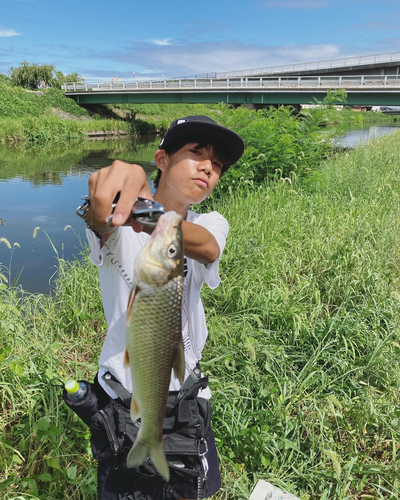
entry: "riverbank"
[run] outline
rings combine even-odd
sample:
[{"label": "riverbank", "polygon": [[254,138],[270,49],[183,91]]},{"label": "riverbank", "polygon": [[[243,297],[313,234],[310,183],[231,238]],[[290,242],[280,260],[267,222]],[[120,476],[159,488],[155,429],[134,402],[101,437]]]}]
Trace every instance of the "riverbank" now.
[{"label": "riverbank", "polygon": [[[306,499],[397,498],[400,472],[397,450],[400,441],[399,416],[400,399],[399,314],[400,183],[398,173],[400,161],[399,132],[323,162],[301,183],[293,176],[258,186],[240,179],[213,201],[213,207],[230,220],[230,237],[221,262],[222,283],[217,290],[204,289],[202,293],[210,334],[201,364],[209,376],[213,397],[213,421],[223,473],[223,486],[218,499],[246,499],[258,478],[263,478]],[[0,284],[0,327],[3,341],[0,351],[2,428],[0,452],[1,496],[6,500],[19,496],[34,498],[96,499],[96,468],[89,451],[89,435],[85,426],[61,403],[61,393],[49,381],[71,377],[93,379],[102,342],[106,332],[96,271],[85,255],[84,262],[59,262],[59,275],[53,295],[28,295]]]},{"label": "riverbank", "polygon": [[[6,79],[0,83],[0,143],[9,144],[43,145],[49,143],[60,144],[72,141],[82,141],[89,137],[101,137],[116,138],[129,135],[135,137],[152,134],[163,134],[176,117],[203,114],[219,121],[227,106],[196,104],[125,104],[80,106],[73,99],[67,98],[61,90],[51,89],[32,91],[11,85],[11,82]],[[339,111],[331,106],[305,109],[299,119],[306,122],[311,120],[315,126],[319,128],[338,125],[346,127],[361,126],[365,123],[384,121],[390,123],[398,119],[377,113],[367,112],[356,112],[348,108]]]},{"label": "riverbank", "polygon": [[14,86],[6,80],[0,83],[0,143],[9,144],[43,145],[49,143],[61,144],[73,141],[80,141],[91,137],[97,138],[101,137],[116,138],[129,135],[135,137],[140,135],[164,133],[172,120],[179,116],[194,114],[201,114],[214,115],[218,114],[217,106],[176,104],[172,105],[155,104],[143,105],[106,105],[80,106],[73,99],[67,98],[61,90],[53,89],[48,89],[40,91],[32,91]]}]

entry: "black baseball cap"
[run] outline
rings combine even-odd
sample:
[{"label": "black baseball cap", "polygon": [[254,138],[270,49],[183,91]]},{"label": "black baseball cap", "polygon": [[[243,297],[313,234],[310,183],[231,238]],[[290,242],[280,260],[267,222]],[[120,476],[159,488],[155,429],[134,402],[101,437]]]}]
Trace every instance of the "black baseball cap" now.
[{"label": "black baseball cap", "polygon": [[198,137],[209,139],[212,144],[219,145],[223,148],[226,158],[230,163],[230,165],[234,164],[242,156],[244,149],[244,142],[240,136],[228,128],[218,125],[215,121],[208,117],[203,115],[197,115],[193,116],[189,116],[178,119],[172,122],[168,130],[160,143],[159,149],[165,149],[170,145],[177,141],[187,137],[188,139]]}]

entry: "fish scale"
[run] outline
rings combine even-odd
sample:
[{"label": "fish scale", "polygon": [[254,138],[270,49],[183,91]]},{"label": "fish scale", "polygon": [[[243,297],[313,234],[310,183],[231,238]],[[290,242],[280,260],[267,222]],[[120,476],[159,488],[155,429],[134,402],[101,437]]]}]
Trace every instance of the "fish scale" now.
[{"label": "fish scale", "polygon": [[182,228],[182,216],[172,211],[161,216],[150,238],[135,261],[135,283],[130,293],[127,312],[126,345],[124,356],[124,367],[130,367],[132,382],[131,418],[135,422],[140,416],[141,422],[139,432],[134,444],[127,457],[127,468],[140,466],[150,457],[156,469],[165,480],[169,481],[169,469],[163,448],[162,430],[166,409],[172,368],[177,378],[183,383],[185,372],[184,350],[182,336],[182,311],[184,252]]},{"label": "fish scale", "polygon": [[[183,278],[179,276],[154,293],[154,286],[143,283],[139,285],[139,289],[132,310],[132,319],[130,323],[130,328],[133,333],[127,340],[128,351],[134,353],[134,361],[131,365],[131,369],[133,393],[140,404],[142,421],[146,423],[142,428],[142,439],[147,439],[150,432],[150,440],[154,428],[161,429],[165,414],[152,412],[155,406],[165,408],[167,400],[172,366],[178,342],[182,338],[181,321],[181,307],[183,287]],[[168,331],[168,335],[163,334]]]}]

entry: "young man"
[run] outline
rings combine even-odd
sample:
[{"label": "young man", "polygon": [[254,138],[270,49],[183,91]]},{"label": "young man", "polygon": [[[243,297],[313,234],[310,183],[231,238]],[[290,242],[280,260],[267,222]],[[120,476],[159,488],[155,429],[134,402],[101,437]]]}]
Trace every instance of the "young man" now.
[{"label": "young man", "polygon": [[[200,294],[203,282],[215,289],[220,281],[218,273],[219,259],[224,248],[229,228],[227,221],[219,213],[197,214],[189,209],[191,205],[200,203],[210,195],[223,173],[240,158],[244,149],[243,141],[236,133],[217,124],[207,116],[190,116],[172,122],[154,157],[159,172],[155,182],[156,192],[152,195],[144,170],[139,166],[116,161],[110,166],[93,173],[89,180],[89,191],[91,203],[90,219],[101,238],[88,229],[88,237],[91,249],[91,261],[99,267],[100,284],[108,331],[100,356],[96,385],[99,398],[99,407],[105,406],[111,399],[116,399],[118,395],[110,388],[102,377],[108,371],[131,393],[132,389],[129,369],[123,368],[123,356],[125,345],[125,321],[129,290],[128,282],[133,279],[134,261],[153,230],[132,220],[132,227],[120,226],[128,219],[132,206],[138,197],[151,198],[163,205],[166,211],[174,210],[185,218],[182,225],[185,250],[184,294],[182,312],[182,333],[185,351],[186,378],[197,365],[208,334]],[[157,478],[145,479],[133,478],[132,471],[121,468],[115,470],[111,461],[99,461],[98,480],[98,493],[101,500],[177,498],[198,498],[197,483],[183,480],[167,485]],[[208,450],[202,463],[207,479],[201,487],[202,498],[215,494],[220,486],[220,474],[213,432],[207,438]],[[111,228],[105,224],[105,218],[110,215],[112,202],[119,191],[120,195],[112,220],[115,227]],[[171,377],[170,391],[178,391],[180,387],[178,380]],[[198,393],[201,398],[211,398],[210,389],[206,387]]]}]

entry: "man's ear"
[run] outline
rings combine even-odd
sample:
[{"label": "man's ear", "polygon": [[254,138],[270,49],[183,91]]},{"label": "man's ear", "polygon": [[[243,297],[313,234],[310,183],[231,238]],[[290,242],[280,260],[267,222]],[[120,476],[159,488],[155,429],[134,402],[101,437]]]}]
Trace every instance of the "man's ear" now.
[{"label": "man's ear", "polygon": [[156,165],[159,170],[164,171],[166,168],[168,157],[167,153],[162,149],[158,149],[155,153],[154,158]]}]

